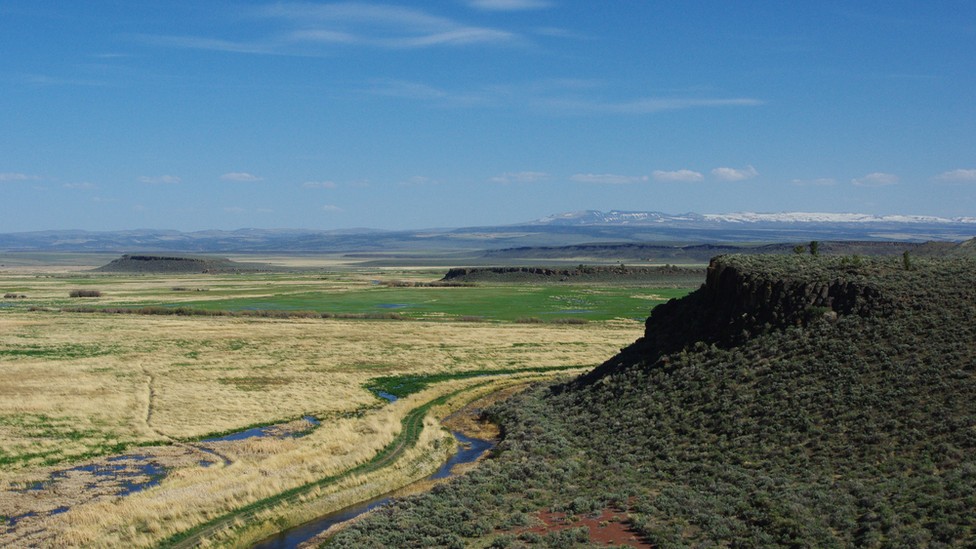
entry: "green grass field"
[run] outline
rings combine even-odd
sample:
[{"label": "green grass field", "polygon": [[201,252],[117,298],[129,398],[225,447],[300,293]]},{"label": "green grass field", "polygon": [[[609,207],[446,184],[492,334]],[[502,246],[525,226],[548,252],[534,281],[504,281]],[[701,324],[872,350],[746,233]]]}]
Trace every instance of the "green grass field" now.
[{"label": "green grass field", "polygon": [[[382,273],[355,272],[318,274],[281,274],[153,276],[139,275],[70,275],[54,278],[9,277],[1,291],[28,296],[23,299],[4,299],[0,306],[7,309],[26,309],[30,307],[88,307],[99,308],[184,307],[199,311],[307,311],[338,314],[370,314],[395,313],[404,318],[435,320],[478,320],[508,322],[529,319],[545,322],[569,320],[600,321],[616,319],[643,320],[654,306],[670,299],[685,296],[692,288],[656,288],[652,286],[619,286],[608,284],[575,284],[557,285],[541,283],[497,284],[487,283],[462,287],[438,287],[390,284],[391,279],[425,283],[437,280],[443,273],[439,271]],[[103,296],[95,298],[68,298],[68,289],[98,290]]]},{"label": "green grass field", "polygon": [[630,319],[644,319],[652,307],[671,298],[686,295],[687,289],[644,289],[538,286],[505,286],[423,288],[370,287],[341,291],[307,291],[275,293],[268,295],[182,302],[181,306],[206,310],[308,310],[317,312],[352,313],[396,312],[408,318],[476,318],[499,321],[514,321],[519,319],[536,318],[545,321],[560,318],[575,318],[593,321],[621,318]]}]

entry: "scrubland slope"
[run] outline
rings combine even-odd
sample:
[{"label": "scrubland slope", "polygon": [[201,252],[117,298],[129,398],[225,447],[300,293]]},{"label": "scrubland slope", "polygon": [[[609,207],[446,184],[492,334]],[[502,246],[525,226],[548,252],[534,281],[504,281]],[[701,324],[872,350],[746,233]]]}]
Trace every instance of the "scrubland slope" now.
[{"label": "scrubland slope", "polygon": [[[969,260],[899,260],[796,256],[772,257],[725,256],[712,262],[704,288],[653,310],[644,337],[594,371],[568,384],[538,387],[491,411],[507,432],[495,458],[462,479],[378,513],[346,530],[331,542],[335,546],[584,546],[598,536],[572,519],[614,508],[624,511],[636,542],[663,546],[964,546],[976,539],[976,369],[976,262]],[[542,524],[547,511],[565,511],[570,517],[562,529]]]}]

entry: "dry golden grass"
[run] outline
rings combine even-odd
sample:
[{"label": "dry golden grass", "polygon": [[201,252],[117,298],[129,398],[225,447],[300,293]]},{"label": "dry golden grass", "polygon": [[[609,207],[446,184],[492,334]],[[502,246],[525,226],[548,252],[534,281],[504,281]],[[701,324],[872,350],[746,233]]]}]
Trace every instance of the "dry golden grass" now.
[{"label": "dry golden grass", "polygon": [[[239,507],[367,462],[396,436],[406,412],[444,393],[493,380],[480,378],[447,382],[388,405],[361,388],[368,379],[379,376],[555,366],[594,366],[641,334],[638,322],[614,322],[580,325],[241,318],[76,314],[0,309],[0,457],[0,515],[13,518],[34,511],[12,528],[0,522],[0,545],[13,546],[64,544],[95,546],[145,546]],[[462,404],[463,398],[431,411],[419,443],[392,467],[318,490],[305,502],[269,512],[250,529],[220,537],[227,542],[263,535],[275,518],[312,516],[420,479],[438,466],[448,448],[449,436],[436,422]],[[91,454],[117,453],[115,445],[164,444],[135,450],[169,467],[161,485],[121,498],[109,490],[88,489],[83,473],[73,474],[41,490],[23,490],[71,466],[101,462]],[[169,290],[173,286],[233,286],[233,291],[259,291],[267,280],[211,277],[116,277],[103,279],[108,293],[123,298]],[[322,419],[322,425],[305,437],[208,443],[178,442],[253,425],[294,420],[308,413]],[[4,286],[24,289],[34,298],[56,300],[66,297],[64,278],[0,277]],[[485,387],[464,397],[470,399],[492,388]]]},{"label": "dry golden grass", "polygon": [[[578,326],[567,325],[357,321],[292,319],[287,321],[217,317],[202,318],[38,313],[0,315],[0,348],[25,352],[4,356],[4,375],[0,381],[0,418],[43,414],[76,429],[92,429],[123,441],[146,441],[162,437],[192,438],[254,424],[295,418],[304,414],[327,417],[375,404],[377,400],[361,387],[368,378],[387,375],[493,369],[597,364],[634,336],[637,323],[613,323]],[[34,436],[22,439],[11,425],[0,430],[0,446],[9,456],[17,445],[36,451],[45,441]]]},{"label": "dry golden grass", "polygon": [[[17,544],[45,543],[53,538],[65,544],[99,547],[145,546],[225,512],[252,502],[345,470],[368,460],[397,434],[401,416],[412,408],[441,394],[467,386],[482,384],[485,380],[467,380],[448,383],[387,406],[361,418],[339,421],[319,429],[298,441],[263,441],[269,446],[284,442],[286,447],[263,455],[245,455],[226,468],[179,468],[159,486],[124,498],[104,498],[38,522],[33,530],[19,530],[16,536],[3,540]],[[434,472],[451,448],[453,440],[439,425],[437,419],[457,408],[464,401],[459,398],[432,411],[417,443],[392,466],[368,475],[347,477],[336,483],[314,489],[301,501],[262,512],[231,530],[221,530],[209,536],[210,543],[225,546],[241,547],[272,533],[285,522],[294,524],[408,484]]]}]

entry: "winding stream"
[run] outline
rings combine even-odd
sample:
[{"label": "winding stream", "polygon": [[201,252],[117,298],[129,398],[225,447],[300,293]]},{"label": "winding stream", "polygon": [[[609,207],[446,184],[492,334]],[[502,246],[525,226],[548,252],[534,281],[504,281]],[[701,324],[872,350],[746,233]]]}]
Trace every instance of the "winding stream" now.
[{"label": "winding stream", "polygon": [[[347,521],[391,501],[392,495],[386,494],[327,514],[301,525],[285,530],[254,545],[252,549],[295,549],[302,543],[311,539],[334,525]],[[460,444],[460,449],[434,473],[423,480],[431,480],[449,477],[453,468],[457,465],[474,462],[494,446],[495,442],[468,437],[458,432],[451,432]]]}]

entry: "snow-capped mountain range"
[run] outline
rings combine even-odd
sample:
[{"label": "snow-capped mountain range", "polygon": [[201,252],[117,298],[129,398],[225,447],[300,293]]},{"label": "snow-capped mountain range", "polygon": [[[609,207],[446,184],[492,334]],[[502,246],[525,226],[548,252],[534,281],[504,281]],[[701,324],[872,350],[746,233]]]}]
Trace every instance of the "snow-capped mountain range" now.
[{"label": "snow-capped mountain range", "polygon": [[701,214],[696,213],[672,214],[643,211],[608,211],[587,210],[552,215],[533,221],[509,225],[393,231],[368,229],[317,230],[313,229],[254,229],[194,231],[147,230],[99,231],[57,230],[19,233],[0,233],[0,251],[138,252],[171,251],[198,253],[374,252],[396,250],[463,250],[542,246],[564,246],[598,242],[800,242],[807,240],[963,241],[976,237],[976,217],[947,218],[917,215],[877,215],[850,213],[813,213],[809,212]]},{"label": "snow-capped mountain range", "polygon": [[852,213],[794,212],[768,213],[741,212],[721,214],[700,214],[696,213],[670,214],[658,212],[612,210],[608,212],[593,210],[586,210],[550,215],[534,221],[533,225],[651,225],[674,224],[720,224],[724,223],[743,224],[804,224],[808,223],[825,224],[976,224],[976,217],[963,217],[949,218],[919,215],[880,215]]}]

